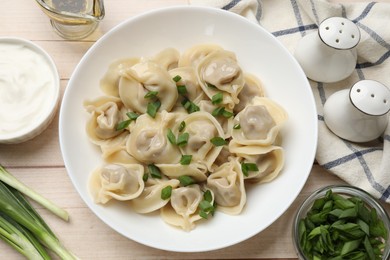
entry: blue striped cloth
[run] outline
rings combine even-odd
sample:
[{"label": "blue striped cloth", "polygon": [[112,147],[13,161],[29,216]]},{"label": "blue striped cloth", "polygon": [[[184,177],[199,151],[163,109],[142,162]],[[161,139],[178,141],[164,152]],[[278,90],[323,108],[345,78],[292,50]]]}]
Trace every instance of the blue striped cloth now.
[{"label": "blue striped cloth", "polygon": [[390,87],[390,31],[388,27],[390,23],[390,3],[379,2],[351,3],[331,3],[325,0],[195,0],[191,0],[191,4],[196,5],[212,6],[235,12],[259,23],[279,40],[293,53],[298,41],[307,34],[316,31],[321,21],[328,17],[339,16],[347,18],[357,24],[361,32],[361,40],[357,46],[358,60],[354,73],[346,79],[336,83],[328,84],[310,81],[318,109],[319,138],[316,159],[317,163],[329,172],[338,176],[349,184],[362,188],[377,198],[390,203],[390,127],[387,128],[383,136],[369,143],[352,143],[341,139],[332,133],[324,123],[323,106],[328,97],[335,92],[350,87],[359,80],[368,79],[376,80]]}]

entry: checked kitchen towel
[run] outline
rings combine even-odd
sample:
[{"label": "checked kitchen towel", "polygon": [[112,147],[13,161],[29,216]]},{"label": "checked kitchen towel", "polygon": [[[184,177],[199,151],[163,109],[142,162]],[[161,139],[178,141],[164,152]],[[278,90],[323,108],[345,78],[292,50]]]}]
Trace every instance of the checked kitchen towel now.
[{"label": "checked kitchen towel", "polygon": [[390,3],[379,2],[361,3],[334,3],[323,0],[207,0],[191,0],[191,4],[196,5],[211,6],[231,11],[242,15],[253,21],[257,22],[282,42],[289,51],[293,53],[298,41],[307,34],[317,30],[319,24],[326,18],[336,16],[347,18],[357,24],[361,33],[361,39],[357,47],[358,61],[354,73],[346,79],[336,83],[328,84],[309,80],[316,101],[318,113],[319,137],[316,158],[318,164],[352,185],[362,188],[377,198],[390,203],[390,122],[383,136],[374,141],[366,143],[352,143],[339,138],[330,131],[324,123],[323,106],[326,100],[330,95],[339,90],[349,88],[359,80],[367,79],[376,80],[390,88],[390,31],[387,27],[390,23]]}]

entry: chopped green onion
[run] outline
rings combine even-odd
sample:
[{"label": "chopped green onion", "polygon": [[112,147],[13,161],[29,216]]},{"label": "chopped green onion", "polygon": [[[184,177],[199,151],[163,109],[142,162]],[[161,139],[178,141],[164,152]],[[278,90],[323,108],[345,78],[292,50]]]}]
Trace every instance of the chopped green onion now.
[{"label": "chopped green onion", "polygon": [[225,110],[224,110],[222,114],[223,117],[228,118],[232,117],[234,115],[233,112],[232,112]]},{"label": "chopped green onion", "polygon": [[181,165],[188,165],[190,164],[192,159],[192,155],[182,155],[180,162]]},{"label": "chopped green onion", "polygon": [[210,140],[211,142],[214,146],[222,146],[227,144],[227,142],[224,138],[220,137],[214,137]]},{"label": "chopped green onion", "polygon": [[181,132],[185,129],[186,124],[185,121],[182,121],[179,126],[178,131]]},{"label": "chopped green onion", "polygon": [[129,117],[128,118],[132,120],[136,120],[140,115],[134,112],[128,112],[125,114]]},{"label": "chopped green onion", "polygon": [[214,89],[216,89],[218,88],[214,85],[210,83],[206,82],[207,87]]},{"label": "chopped green onion", "polygon": [[211,204],[212,200],[212,195],[209,189],[203,194],[203,200],[200,202],[199,207],[199,214],[202,218],[207,219],[209,215],[214,215],[216,207],[215,208],[215,204],[213,205]]},{"label": "chopped green onion", "polygon": [[211,114],[215,117],[223,115],[223,113],[225,110],[225,108],[223,107],[218,107],[214,109]]},{"label": "chopped green onion", "polygon": [[161,106],[161,103],[158,99],[157,101],[148,103],[147,108],[147,114],[153,118],[155,118],[156,115],[158,110]]},{"label": "chopped green onion", "polygon": [[220,92],[212,96],[212,104],[215,104],[213,105],[221,103],[223,100],[223,94]]},{"label": "chopped green onion", "polygon": [[127,115],[129,119],[127,120],[126,120],[119,122],[117,126],[116,125],[116,130],[118,131],[122,130],[126,128],[130,125],[131,121],[135,120],[140,116],[137,113],[133,112],[127,112],[126,115]]},{"label": "chopped green onion", "polygon": [[182,186],[188,186],[195,183],[195,181],[192,177],[185,175],[181,175],[183,176],[178,177],[178,179],[180,182]]},{"label": "chopped green onion", "polygon": [[184,99],[182,102],[182,104],[189,114],[199,111],[200,111],[200,109],[196,104],[191,101],[187,99]]},{"label": "chopped green onion", "polygon": [[153,178],[156,178],[161,179],[162,177],[162,176],[161,172],[159,168],[153,164],[150,164],[146,167],[148,167],[148,170],[150,174]]},{"label": "chopped green onion", "polygon": [[143,178],[142,178],[144,182],[148,182],[147,181],[149,177],[149,174],[148,173],[144,173],[143,176]]},{"label": "chopped green onion", "polygon": [[178,137],[176,142],[177,146],[183,146],[187,144],[189,137],[189,133],[185,132],[185,133],[180,134]]},{"label": "chopped green onion", "polygon": [[203,199],[209,202],[212,202],[212,194],[210,190],[206,190],[203,195]]},{"label": "chopped green onion", "polygon": [[254,163],[243,163],[245,162],[241,163],[241,169],[244,175],[247,176],[249,175],[249,171],[257,171],[259,170],[256,164]]},{"label": "chopped green onion", "polygon": [[383,249],[387,240],[388,232],[384,225],[383,221],[379,218],[374,208],[369,208],[359,197],[355,196],[348,197],[336,194],[329,190],[323,197],[316,199],[304,218],[300,219],[298,230],[299,243],[302,249],[306,259],[316,259],[316,256],[321,256],[321,259],[362,259],[367,260],[382,259],[383,255]]},{"label": "chopped green onion", "polygon": [[129,120],[122,121],[117,124],[116,129],[118,131],[120,131],[128,127],[130,124],[132,120],[131,119],[127,119]]},{"label": "chopped green onion", "polygon": [[176,83],[180,81],[182,79],[181,76],[177,75],[176,76],[172,78],[175,83],[176,81]]},{"label": "chopped green onion", "polygon": [[168,129],[167,137],[170,143],[175,145],[176,143],[176,138],[174,134],[171,129]]},{"label": "chopped green onion", "polygon": [[158,91],[150,91],[146,93],[144,97],[144,98],[148,99],[152,99],[157,97],[158,93]]},{"label": "chopped green onion", "polygon": [[201,210],[199,212],[199,216],[205,219],[208,219],[208,215],[205,211]]},{"label": "chopped green onion", "polygon": [[177,85],[177,90],[180,95],[186,95],[188,93],[187,89],[185,85],[179,85],[178,87]]},{"label": "chopped green onion", "polygon": [[241,129],[241,127],[239,123],[237,125],[236,123],[233,127],[233,129],[237,130],[240,129]]},{"label": "chopped green onion", "polygon": [[161,190],[161,199],[166,200],[170,198],[172,193],[172,187],[173,186],[169,185],[167,186]]},{"label": "chopped green onion", "polygon": [[215,117],[222,116],[226,118],[229,118],[233,116],[234,114],[231,112],[224,109],[226,108],[222,107],[218,107],[214,109],[211,114]]}]

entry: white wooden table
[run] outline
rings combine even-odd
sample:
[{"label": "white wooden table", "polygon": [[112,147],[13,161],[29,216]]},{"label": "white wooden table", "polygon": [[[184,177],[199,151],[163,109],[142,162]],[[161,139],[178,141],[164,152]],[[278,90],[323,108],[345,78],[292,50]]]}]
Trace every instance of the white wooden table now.
[{"label": "white wooden table", "polygon": [[[292,219],[297,207],[307,195],[320,187],[331,184],[344,182],[322,169],[318,165],[314,165],[309,178],[303,190],[289,209],[275,222],[261,233],[239,244],[220,250],[210,252],[186,254],[162,251],[144,246],[128,239],[118,234],[98,219],[84,203],[74,188],[66,172],[60,151],[58,133],[58,112],[56,118],[44,133],[32,140],[25,143],[14,145],[0,145],[0,163],[21,180],[51,200],[65,208],[70,214],[70,222],[65,222],[57,218],[38,205],[34,204],[40,213],[55,232],[66,247],[82,259],[148,259],[152,258],[165,259],[215,259],[228,258],[235,259],[239,258],[276,259],[296,258],[292,242],[291,231]],[[87,50],[100,37],[116,25],[130,17],[145,11],[161,7],[176,5],[189,5],[187,0],[105,0],[106,16],[96,32],[86,39],[79,41],[67,41],[56,35],[52,29],[48,19],[33,0],[2,0],[0,11],[0,36],[9,36],[20,37],[31,40],[45,49],[52,57],[57,65],[60,74],[62,94],[65,89],[70,76],[76,65]],[[20,255],[5,243],[0,240],[0,259],[22,259]],[[390,215],[390,205],[385,205],[387,211]]]}]

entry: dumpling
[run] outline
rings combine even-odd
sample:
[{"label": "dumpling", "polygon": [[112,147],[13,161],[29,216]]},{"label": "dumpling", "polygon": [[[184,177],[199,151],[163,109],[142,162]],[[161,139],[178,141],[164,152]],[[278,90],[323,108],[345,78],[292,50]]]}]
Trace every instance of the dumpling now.
[{"label": "dumpling", "polygon": [[138,117],[129,137],[126,145],[126,149],[129,153],[132,156],[141,162],[148,164],[155,163],[167,163],[171,164],[178,163],[181,157],[181,153],[177,146],[170,143],[167,137],[168,129],[172,129],[174,126],[178,125],[181,120],[180,117],[181,113],[170,113],[163,111],[157,114],[155,118],[151,118],[148,114],[144,114]]},{"label": "dumpling", "polygon": [[103,77],[100,82],[100,87],[104,93],[108,94],[107,95],[119,97],[119,92],[118,88],[120,75],[121,75],[121,71],[126,69],[130,67],[139,62],[140,58],[131,58],[127,59],[121,59],[116,61],[111,64],[110,65],[107,71]]},{"label": "dumpling", "polygon": [[152,61],[158,64],[164,69],[168,71],[170,70],[178,67],[178,63],[180,56],[180,54],[178,50],[173,48],[166,48],[151,58],[151,62]]},{"label": "dumpling", "polygon": [[[217,167],[229,161],[230,159],[230,157],[235,156],[230,152],[229,147],[228,145],[224,145],[221,151],[215,161],[213,167]],[[213,173],[213,170],[212,171]]]},{"label": "dumpling", "polygon": [[265,95],[264,92],[262,85],[258,78],[253,75],[248,74],[244,74],[245,83],[243,88],[239,94],[238,95],[239,102],[234,108],[234,113],[238,113],[243,110],[246,106],[252,99],[254,97],[262,97]]},{"label": "dumpling", "polygon": [[173,188],[170,200],[170,204],[161,209],[161,215],[164,221],[172,225],[180,227],[185,230],[188,231],[192,230],[195,226],[194,222],[203,218],[197,213],[200,202],[203,200],[203,193],[198,184],[188,186],[174,189]]},{"label": "dumpling", "polygon": [[137,160],[127,152],[126,147],[126,143],[129,136],[129,131],[128,133],[127,131],[122,133],[115,138],[110,139],[105,142],[100,146],[102,153],[102,158],[103,158],[105,162],[109,163],[132,164],[139,163],[139,161]]},{"label": "dumpling", "polygon": [[166,205],[170,201],[161,198],[161,194],[163,189],[170,186],[174,189],[179,186],[180,182],[176,179],[172,179],[170,180],[166,178],[158,179],[149,177],[145,185],[145,187],[141,194],[136,198],[130,201],[129,202],[132,208],[135,212],[143,214],[152,212],[158,210]]},{"label": "dumpling", "polygon": [[261,183],[268,182],[272,180],[277,177],[283,168],[284,164],[284,151],[282,147],[276,146],[239,146],[232,144],[229,146],[230,152],[236,153],[237,157],[239,157],[242,163],[253,163],[257,165],[258,171],[248,171],[248,176],[244,175],[244,179],[252,182]]},{"label": "dumpling", "polygon": [[195,181],[200,182],[207,180],[208,170],[204,163],[194,162],[192,162],[188,165],[181,165],[180,163],[176,164],[156,164],[156,165],[164,175],[170,178],[177,178],[184,175],[192,177]]},{"label": "dumpling", "polygon": [[199,111],[194,113],[189,114],[184,120],[185,124],[184,132],[187,132],[189,135],[188,141],[186,145],[180,147],[181,153],[185,155],[192,155],[192,162],[204,163],[210,171],[212,165],[219,154],[223,146],[215,146],[211,141],[212,138],[217,137],[224,139],[224,133],[221,127],[218,122],[213,116],[206,112]]},{"label": "dumpling", "polygon": [[222,47],[218,45],[212,44],[200,44],[192,47],[186,50],[181,56],[178,63],[179,67],[182,67],[191,66],[195,68],[199,63],[202,60],[208,55],[212,52],[218,50],[222,50]]},{"label": "dumpling", "polygon": [[274,142],[282,126],[287,119],[287,114],[284,109],[275,102],[268,98],[262,97],[256,97],[252,99],[251,103],[246,106],[244,110],[237,114],[234,119],[234,125],[238,125],[241,127],[232,131],[233,142],[244,145],[269,145]]},{"label": "dumpling", "polygon": [[223,98],[221,103],[232,110],[235,105],[239,103],[238,95],[244,86],[245,82],[243,73],[238,64],[234,53],[224,50],[219,50],[211,53],[204,58],[198,65],[196,69],[198,79],[203,90],[210,99],[218,93],[223,93]]},{"label": "dumpling", "polygon": [[201,99],[207,98],[199,84],[197,80],[194,68],[192,67],[186,66],[188,67],[179,67],[175,69],[170,70],[169,72],[172,78],[179,76],[181,78],[176,84],[178,88],[181,86],[185,86],[186,92],[184,95],[180,95],[180,97],[178,98],[176,106],[182,106],[181,103],[184,98],[186,98],[196,104],[198,104]]},{"label": "dumpling", "polygon": [[216,168],[214,172],[210,174],[207,180],[207,187],[213,191],[217,205],[217,209],[225,213],[232,215],[236,215],[241,213],[246,203],[246,195],[243,175],[241,171],[241,167],[239,162],[237,158],[231,158],[229,161]]},{"label": "dumpling", "polygon": [[[231,137],[231,135],[233,128],[233,113],[230,114],[232,115],[227,117],[222,114],[220,115],[214,116],[223,129],[225,136],[224,138],[226,139]],[[211,101],[209,100],[203,100],[199,102],[199,105],[200,111],[204,111],[209,113],[211,114],[219,107],[214,105],[213,105]]]},{"label": "dumpling", "polygon": [[165,110],[170,111],[175,104],[178,97],[177,87],[175,83],[168,72],[156,63],[151,61],[143,61],[125,70],[122,70],[121,76],[119,82],[119,96],[126,107],[138,113],[146,113],[148,104],[154,100],[145,96],[150,92],[154,92],[156,97],[161,103],[160,111]]},{"label": "dumpling", "polygon": [[86,131],[88,136],[92,142],[99,145],[103,143],[108,139],[113,138],[117,136],[123,132],[123,130],[118,131],[116,128],[119,122],[123,121],[123,110],[125,109],[119,98],[111,96],[103,96],[93,100],[83,102],[86,109],[91,115],[86,127]]},{"label": "dumpling", "polygon": [[136,164],[129,164],[125,165],[115,164],[107,164],[97,169],[91,174],[89,182],[89,190],[95,202],[104,204],[113,199],[123,201],[132,200],[140,195],[144,188],[144,183],[143,178],[144,170],[143,166]]}]

